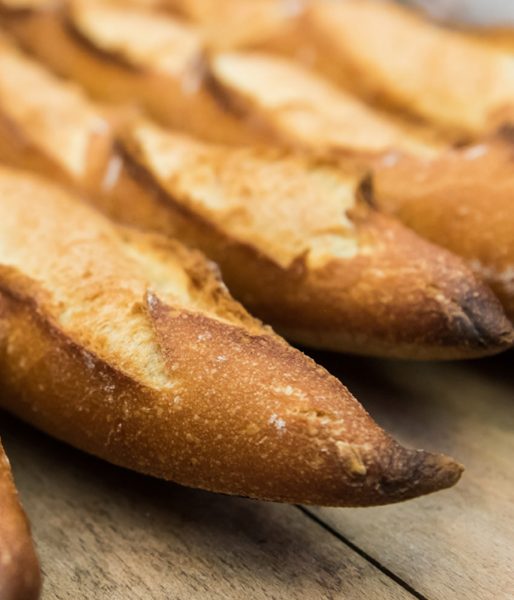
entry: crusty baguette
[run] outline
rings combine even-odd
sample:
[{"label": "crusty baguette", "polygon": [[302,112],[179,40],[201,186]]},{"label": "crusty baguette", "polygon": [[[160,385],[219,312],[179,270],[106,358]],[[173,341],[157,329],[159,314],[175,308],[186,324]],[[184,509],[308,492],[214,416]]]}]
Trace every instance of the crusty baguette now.
[{"label": "crusty baguette", "polygon": [[411,228],[425,237],[455,252],[466,259],[473,270],[491,286],[501,301],[509,317],[514,321],[514,174],[513,167],[514,145],[511,132],[505,132],[475,145],[450,150],[433,159],[420,162],[408,157],[398,157],[396,161],[378,161],[375,166],[375,201],[378,207],[396,216]]},{"label": "crusty baguette", "polygon": [[352,396],[335,378],[251,317],[229,295],[201,256],[165,239],[115,227],[101,215],[54,186],[28,174],[4,169],[0,170],[0,379],[3,385],[2,406],[54,436],[116,464],[188,485],[221,492],[274,500],[339,505],[370,505],[396,501],[450,486],[459,478],[462,468],[450,459],[403,448],[380,429]]},{"label": "crusty baguette", "polygon": [[[36,600],[39,596],[41,584],[39,566],[38,561],[31,538],[28,523],[24,513],[19,503],[17,492],[15,488],[8,460],[0,442],[0,599],[5,600]],[[2,318],[0,314],[0,324]]]},{"label": "crusty baguette", "polygon": [[444,129],[452,130],[466,137],[472,138],[514,119],[514,63],[508,54],[480,42],[462,32],[444,28],[395,3],[372,0],[347,0],[339,2],[321,0],[313,3],[309,10],[310,28],[318,31],[312,35],[322,40],[330,49],[330,60],[339,66],[344,85],[348,85],[349,76],[353,86],[375,102],[379,101],[424,119]]},{"label": "crusty baguette", "polygon": [[425,242],[369,206],[371,191],[362,189],[360,179],[324,163],[269,151],[209,146],[141,122],[130,127],[120,139],[119,150],[124,162],[118,178],[105,197],[97,195],[101,207],[119,220],[167,233],[203,250],[220,265],[230,288],[250,309],[290,339],[311,346],[358,353],[417,358],[453,358],[478,355],[505,348],[512,343],[511,327],[494,306],[495,301],[457,258]]},{"label": "crusty baguette", "polygon": [[[512,332],[497,303],[458,259],[422,241],[390,219],[375,213],[361,193],[361,177],[316,160],[291,156],[284,152],[249,148],[242,150],[206,145],[142,122],[127,127],[105,169],[91,168],[90,162],[107,161],[109,154],[97,150],[110,148],[111,130],[86,97],[26,58],[6,42],[0,48],[0,122],[8,122],[0,149],[0,160],[44,173],[49,164],[49,173],[88,195],[103,211],[120,221],[171,235],[202,249],[220,264],[230,289],[252,310],[286,336],[307,345],[361,353],[418,358],[456,358],[487,354],[503,349],[511,342]],[[24,96],[24,90],[38,88],[38,96]],[[34,150],[27,161],[27,149]]]}]

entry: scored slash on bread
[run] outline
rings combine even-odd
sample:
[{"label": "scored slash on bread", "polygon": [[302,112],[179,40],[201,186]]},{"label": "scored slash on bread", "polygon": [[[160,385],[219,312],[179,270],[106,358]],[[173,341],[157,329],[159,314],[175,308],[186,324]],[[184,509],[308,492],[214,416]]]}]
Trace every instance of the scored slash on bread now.
[{"label": "scored slash on bread", "polygon": [[[8,460],[0,443],[0,599],[5,600],[36,600],[39,596],[41,585],[41,581],[38,561],[31,538],[28,522],[20,505],[17,492],[15,488]],[[0,324],[2,324],[2,303],[0,298]],[[3,336],[0,331],[0,341]]]},{"label": "scored slash on bread", "polygon": [[371,505],[398,501],[455,484],[462,468],[451,459],[401,447],[376,424],[340,382],[250,316],[230,297],[202,256],[164,238],[117,227],[95,211],[36,176],[3,168],[0,172],[0,375],[3,385],[2,406],[54,436],[119,465],[195,487],[264,499],[334,505]]},{"label": "scored slash on bread", "polygon": [[[291,13],[283,8],[283,3],[272,0],[255,3],[250,0],[162,0],[160,5],[170,5],[199,28],[208,46],[214,50],[258,49],[288,56],[315,70],[345,89],[361,95],[374,105],[402,112],[404,120],[421,119],[438,127],[452,137],[473,137],[513,118],[514,62],[507,54],[514,47],[512,32],[508,29],[476,32],[452,30],[429,21],[426,17],[396,3],[373,0],[308,0],[297,4]],[[227,14],[235,14],[235,23],[227,18]]]},{"label": "scored slash on bread", "polygon": [[[96,107],[80,92],[54,77],[4,41],[0,46],[0,123],[7,123],[0,149],[0,160],[51,175],[89,195],[89,199],[110,216],[122,222],[166,234],[198,248],[219,263],[231,291],[256,314],[291,339],[311,346],[368,354],[422,358],[458,358],[484,355],[504,350],[512,341],[512,330],[497,301],[458,258],[422,240],[390,218],[377,213],[369,204],[374,198],[361,176],[318,159],[291,155],[284,151],[249,147],[239,149],[205,144],[139,120],[123,128],[112,151],[112,132]],[[39,89],[38,96],[24,97],[23,89]]]}]

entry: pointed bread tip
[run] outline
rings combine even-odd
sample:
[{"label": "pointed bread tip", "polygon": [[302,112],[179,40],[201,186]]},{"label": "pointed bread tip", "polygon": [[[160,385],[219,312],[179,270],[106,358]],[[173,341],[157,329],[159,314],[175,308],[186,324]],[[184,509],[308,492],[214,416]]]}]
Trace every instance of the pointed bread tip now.
[{"label": "pointed bread tip", "polygon": [[458,482],[464,470],[463,466],[452,458],[445,455],[429,453],[423,450],[412,450],[397,446],[397,450],[393,452],[387,469],[384,469],[385,475],[380,478],[379,483],[380,491],[384,498],[384,503],[405,500],[424,495],[451,487]]}]

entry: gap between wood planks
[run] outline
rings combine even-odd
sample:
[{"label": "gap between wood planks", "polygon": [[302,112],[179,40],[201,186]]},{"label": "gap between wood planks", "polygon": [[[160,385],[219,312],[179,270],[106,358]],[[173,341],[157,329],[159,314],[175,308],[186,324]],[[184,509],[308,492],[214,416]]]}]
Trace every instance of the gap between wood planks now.
[{"label": "gap between wood planks", "polygon": [[429,600],[428,598],[416,590],[400,577],[383,565],[376,559],[371,556],[352,542],[346,538],[332,527],[310,511],[309,509],[300,505],[295,505],[299,511],[340,541],[389,578],[418,600]]}]

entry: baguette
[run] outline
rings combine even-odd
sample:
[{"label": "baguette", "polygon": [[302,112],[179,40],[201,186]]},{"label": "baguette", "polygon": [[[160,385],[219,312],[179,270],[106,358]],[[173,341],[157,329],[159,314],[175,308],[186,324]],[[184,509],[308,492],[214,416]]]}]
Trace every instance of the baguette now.
[{"label": "baguette", "polygon": [[229,295],[202,256],[166,239],[114,226],[102,216],[55,186],[30,174],[0,169],[0,332],[0,377],[5,391],[0,400],[3,407],[59,439],[119,465],[190,486],[269,500],[334,505],[374,505],[405,499],[455,484],[462,468],[449,458],[401,447],[380,429],[341,383],[248,314]]},{"label": "baguette", "polygon": [[325,56],[340,67],[342,84],[346,86],[350,80],[352,86],[374,102],[402,110],[439,127],[456,133],[466,139],[474,139],[504,123],[511,123],[514,117],[514,64],[510,56],[499,48],[489,47],[463,32],[444,28],[395,3],[372,0],[347,0],[343,2],[320,1],[313,3],[309,10],[309,21],[313,37],[323,40],[329,50]]},{"label": "baguette", "polygon": [[35,600],[39,597],[41,585],[39,566],[31,538],[27,520],[19,503],[8,460],[0,442],[0,599],[5,600]]},{"label": "baguette", "polygon": [[414,358],[455,358],[485,354],[508,347],[513,341],[510,324],[498,312],[499,306],[457,258],[427,243],[369,206],[372,194],[357,177],[346,175],[332,165],[270,151],[210,146],[173,133],[167,133],[145,122],[130,126],[119,138],[118,150],[124,161],[118,178],[106,196],[96,195],[102,209],[119,220],[165,233],[203,250],[220,265],[230,289],[245,305],[291,340],[314,347],[365,354]]},{"label": "baguette", "polygon": [[[45,174],[46,168],[52,176],[86,194],[100,209],[121,222],[164,233],[203,250],[221,266],[230,290],[254,312],[287,337],[307,345],[357,353],[418,358],[458,358],[488,354],[502,350],[512,342],[512,330],[496,300],[455,257],[421,240],[369,206],[370,191],[363,195],[365,179],[324,162],[279,151],[254,148],[238,149],[209,145],[175,133],[168,133],[143,121],[128,126],[118,137],[116,152],[112,150],[112,132],[91,103],[80,92],[52,76],[6,43],[0,46],[0,123],[7,123],[0,147],[0,160]],[[38,88],[38,96],[24,96],[24,90]]]},{"label": "baguette", "polygon": [[[358,157],[357,163],[366,165],[375,172],[375,199],[378,207],[391,213],[419,234],[465,258],[475,273],[489,283],[501,300],[510,318],[514,320],[514,250],[511,233],[514,229],[514,213],[511,209],[512,181],[510,164],[512,151],[511,135],[502,136],[478,146],[452,149],[436,138],[432,140],[405,119],[396,119],[391,112],[377,112],[315,78],[304,69],[284,60],[261,53],[234,52],[216,55],[211,62],[212,77],[226,102],[235,112],[248,118],[256,118],[274,133],[275,140],[287,145],[344,158],[345,163]],[[190,6],[204,8],[204,12],[196,17],[215,28],[217,21],[205,7],[212,5],[199,3]],[[312,4],[301,19],[313,26],[318,5],[325,6],[322,2]],[[370,11],[370,3],[365,2],[356,9]],[[348,1],[341,10],[352,10],[353,3]],[[378,10],[396,11],[387,6]]]}]

